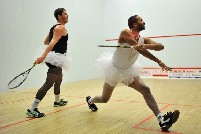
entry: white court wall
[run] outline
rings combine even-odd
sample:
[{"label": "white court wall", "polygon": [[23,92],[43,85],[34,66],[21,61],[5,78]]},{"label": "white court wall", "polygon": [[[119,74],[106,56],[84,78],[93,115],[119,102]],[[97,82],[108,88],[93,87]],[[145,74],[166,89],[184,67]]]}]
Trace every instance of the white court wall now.
[{"label": "white court wall", "polygon": [[[29,0],[20,0],[16,1],[10,0],[0,0],[0,11],[2,14],[0,24],[0,62],[1,60],[0,69],[0,76],[1,82],[0,87],[0,91],[7,90],[7,83],[15,76],[30,67],[34,60],[35,51],[43,44],[43,41],[51,26],[56,23],[53,13],[56,8],[61,7],[66,8],[69,15],[69,22],[66,26],[69,33],[69,39],[68,54],[73,60],[71,68],[68,72],[64,72],[64,78],[63,82],[69,82],[81,80],[97,78],[99,75],[93,67],[94,60],[98,57],[99,54],[107,50],[104,48],[97,48],[96,45],[103,44],[114,44],[117,42],[105,42],[105,39],[118,37],[121,30],[127,28],[127,19],[132,15],[137,14],[141,16],[146,23],[146,30],[141,33],[145,36],[184,34],[201,33],[200,23],[201,24],[200,10],[201,1],[199,0],[190,1],[186,0],[142,0],[64,0],[56,1],[42,0],[44,1],[37,0],[33,1]],[[159,38],[155,40],[164,44],[165,46],[165,50],[158,52],[151,52],[154,54],[170,66],[195,67],[201,67],[201,51],[201,39],[199,35],[198,37]],[[26,82],[19,88],[32,88],[41,86],[45,80],[47,68],[46,66],[39,65],[34,68]],[[141,56],[140,55],[139,61],[144,67],[157,66],[157,64],[152,62]]]},{"label": "white court wall", "polygon": [[[200,4],[201,6],[201,0],[195,0],[191,1],[187,0],[129,0],[105,0],[104,7],[104,38],[109,39],[118,38],[119,34],[122,29],[128,28],[127,23],[128,18],[133,15],[138,15],[142,17],[146,24],[146,30],[141,32],[141,36],[156,36],[167,35],[188,34],[192,34],[197,33],[201,34],[201,19],[200,15],[201,11]],[[164,50],[159,52],[150,51],[169,66],[174,67],[201,67],[201,36],[195,36],[191,37],[187,37],[162,38],[152,39],[154,40],[163,44],[164,44],[165,48]],[[147,59],[142,56],[140,56],[138,60],[144,67],[157,67],[157,64]],[[107,44],[113,44],[117,41],[110,41],[112,42],[107,42]]]},{"label": "white court wall", "polygon": [[[103,12],[103,2],[100,0],[62,0],[58,1],[40,0],[16,0],[18,1],[10,0],[0,0],[0,12],[2,13],[1,17],[0,26],[0,47],[1,45],[0,54],[0,58],[1,62],[0,69],[1,67],[0,76],[1,81],[0,84],[0,91],[7,90],[7,85],[10,80],[15,76],[32,66],[32,64],[34,61],[36,50],[40,48],[43,44],[44,39],[48,33],[50,28],[56,23],[56,19],[54,17],[54,10],[57,8],[62,7],[66,9],[69,15],[69,22],[65,25],[69,33],[68,52],[69,56],[73,59],[72,61],[70,70],[67,72],[64,71],[64,78],[63,82],[68,82],[86,79],[90,79],[96,77],[97,75],[96,71],[92,65],[100,50],[96,47],[97,44],[101,44],[104,41],[103,36]],[[37,87],[41,86],[44,82],[46,77],[47,67],[44,65],[37,65],[31,72],[28,78],[24,84],[17,89],[26,88],[30,88]]]}]

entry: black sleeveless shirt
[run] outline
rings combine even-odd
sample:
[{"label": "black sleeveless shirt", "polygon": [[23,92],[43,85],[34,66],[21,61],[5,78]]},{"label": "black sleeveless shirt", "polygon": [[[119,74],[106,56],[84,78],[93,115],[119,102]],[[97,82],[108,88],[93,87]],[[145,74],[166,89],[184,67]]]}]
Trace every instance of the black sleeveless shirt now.
[{"label": "black sleeveless shirt", "polygon": [[[63,54],[67,52],[67,48],[68,34],[66,36],[62,36],[59,40],[55,45],[51,51],[55,51],[55,53],[59,53]],[[53,36],[54,29],[57,25],[61,25],[62,24],[58,24],[54,25],[50,30],[49,35],[49,42],[52,40]]]},{"label": "black sleeveless shirt", "polygon": [[[55,53],[59,53],[63,54],[67,52],[67,48],[68,34],[66,36],[62,36],[59,40],[55,45],[51,51],[55,51]],[[54,25],[50,30],[49,35],[49,42],[52,40],[53,36],[54,29],[57,25],[61,25],[62,24],[58,24]],[[59,68],[55,66],[50,64],[51,63],[46,63],[46,65],[50,68]]]}]

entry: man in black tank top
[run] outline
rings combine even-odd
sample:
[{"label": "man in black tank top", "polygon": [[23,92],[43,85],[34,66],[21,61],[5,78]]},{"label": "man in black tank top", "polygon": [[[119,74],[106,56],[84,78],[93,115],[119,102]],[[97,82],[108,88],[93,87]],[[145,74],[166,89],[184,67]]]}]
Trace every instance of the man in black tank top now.
[{"label": "man in black tank top", "polygon": [[[45,61],[49,69],[48,69],[46,81],[43,86],[39,89],[37,93],[34,101],[30,107],[27,111],[27,113],[28,117],[37,118],[44,117],[45,115],[44,113],[40,113],[37,107],[40,102],[44,97],[49,89],[54,85],[54,89],[55,99],[54,105],[55,107],[62,106],[66,105],[67,101],[65,101],[62,99],[60,99],[60,87],[62,80],[62,65],[61,65],[54,61],[56,60],[55,58],[53,63],[50,59],[51,59],[56,56],[65,55],[67,51],[67,47],[68,35],[66,28],[65,30],[65,25],[68,21],[68,15],[65,9],[63,8],[59,8],[55,10],[54,15],[57,21],[57,24],[53,26],[50,30],[49,34],[45,37],[44,44],[47,45],[47,46],[44,52],[41,56],[37,58],[36,63],[39,64]],[[50,52],[53,57],[49,57]]]}]

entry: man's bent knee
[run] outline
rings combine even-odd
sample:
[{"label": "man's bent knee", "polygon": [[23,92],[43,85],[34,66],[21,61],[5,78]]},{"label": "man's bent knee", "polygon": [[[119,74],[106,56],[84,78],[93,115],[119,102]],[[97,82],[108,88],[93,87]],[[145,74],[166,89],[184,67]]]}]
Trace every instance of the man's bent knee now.
[{"label": "man's bent knee", "polygon": [[109,98],[103,98],[101,99],[102,103],[107,103],[109,100]]},{"label": "man's bent knee", "polygon": [[151,94],[150,88],[148,86],[144,86],[144,88],[143,86],[141,92],[143,96],[149,94]]}]

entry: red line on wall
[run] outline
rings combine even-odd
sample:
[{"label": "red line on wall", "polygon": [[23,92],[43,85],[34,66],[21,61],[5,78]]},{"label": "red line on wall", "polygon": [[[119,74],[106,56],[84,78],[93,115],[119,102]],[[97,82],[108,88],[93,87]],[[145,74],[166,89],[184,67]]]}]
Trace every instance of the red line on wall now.
[{"label": "red line on wall", "polygon": [[161,74],[153,74],[153,76],[154,76],[158,77],[156,76],[163,77],[167,77],[168,75],[163,74],[165,75]]},{"label": "red line on wall", "polygon": [[[171,69],[201,69],[201,67],[174,67]],[[145,68],[141,68],[144,69],[162,69],[158,67],[143,67]]]},{"label": "red line on wall", "polygon": [[[179,34],[175,35],[170,35],[156,36],[150,36],[147,38],[165,38],[176,37],[189,36],[201,36],[201,34]],[[106,39],[106,41],[116,41],[119,39]]]}]

